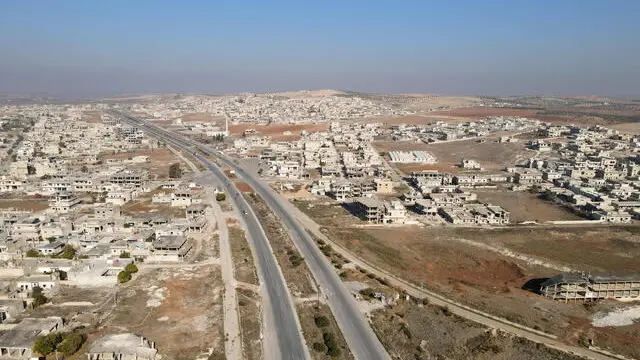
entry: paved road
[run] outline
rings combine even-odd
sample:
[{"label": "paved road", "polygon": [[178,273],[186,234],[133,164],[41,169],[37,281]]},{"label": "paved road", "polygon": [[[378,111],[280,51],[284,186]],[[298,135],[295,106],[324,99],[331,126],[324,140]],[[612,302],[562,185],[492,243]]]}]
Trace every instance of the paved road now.
[{"label": "paved road", "polygon": [[[248,239],[253,251],[260,282],[266,296],[263,297],[264,358],[270,360],[288,359],[293,360],[309,359],[310,355],[303,338],[295,307],[281,272],[267,238],[257,218],[251,208],[240,194],[234,184],[229,180],[218,166],[203,156],[196,155],[197,159],[220,180],[223,188],[236,210],[243,214],[242,219],[246,226]],[[119,116],[125,121],[143,128],[148,134],[158,137],[171,144],[186,151],[192,151],[193,142],[180,136],[170,133],[165,130],[124,113],[113,113]]]},{"label": "paved road", "polygon": [[291,235],[295,245],[303,256],[313,275],[327,299],[336,320],[355,358],[362,360],[385,360],[391,359],[371,328],[364,315],[358,307],[355,300],[337,275],[333,267],[315,244],[313,240],[284,204],[278,195],[266,184],[255,175],[246,171],[222,155],[213,153],[218,159],[234,169],[237,175],[243,178],[265,201],[281,220]]}]

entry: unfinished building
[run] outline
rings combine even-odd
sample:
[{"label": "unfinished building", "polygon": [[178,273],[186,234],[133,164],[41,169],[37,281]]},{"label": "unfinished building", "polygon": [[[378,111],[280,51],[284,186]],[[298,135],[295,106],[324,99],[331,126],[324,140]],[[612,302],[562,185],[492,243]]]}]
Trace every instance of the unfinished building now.
[{"label": "unfinished building", "polygon": [[568,301],[578,301],[583,302],[604,299],[629,300],[640,300],[640,277],[630,278],[608,277],[591,276],[582,274],[561,273],[550,278],[542,283],[540,289],[540,293],[555,300]]}]

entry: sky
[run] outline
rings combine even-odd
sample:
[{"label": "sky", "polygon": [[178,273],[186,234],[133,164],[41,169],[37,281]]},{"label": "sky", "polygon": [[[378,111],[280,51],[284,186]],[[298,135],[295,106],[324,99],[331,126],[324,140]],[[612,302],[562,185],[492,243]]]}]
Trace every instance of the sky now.
[{"label": "sky", "polygon": [[542,94],[640,97],[640,1],[634,0],[508,0],[451,0],[443,1],[417,0],[343,0],[339,1],[281,0],[230,1],[162,0],[1,0],[0,5],[0,93],[84,97],[121,94],[171,92],[209,93],[260,92],[310,89],[334,89],[386,93],[434,93],[456,95],[521,95]]}]

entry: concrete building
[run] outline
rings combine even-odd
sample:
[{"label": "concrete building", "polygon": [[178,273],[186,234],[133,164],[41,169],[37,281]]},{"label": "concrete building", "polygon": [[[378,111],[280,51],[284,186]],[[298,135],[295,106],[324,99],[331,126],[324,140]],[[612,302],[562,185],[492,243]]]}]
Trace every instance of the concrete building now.
[{"label": "concrete building", "polygon": [[636,277],[625,278],[589,276],[569,273],[561,273],[541,283],[540,293],[555,300],[568,301],[578,301],[583,302],[604,299],[629,300],[640,300],[640,278]]},{"label": "concrete building", "polygon": [[30,359],[37,358],[32,351],[33,344],[36,338],[41,335],[46,335],[52,332],[61,330],[63,323],[62,318],[52,316],[44,318],[25,318],[20,323],[0,336],[0,358],[5,359]]}]

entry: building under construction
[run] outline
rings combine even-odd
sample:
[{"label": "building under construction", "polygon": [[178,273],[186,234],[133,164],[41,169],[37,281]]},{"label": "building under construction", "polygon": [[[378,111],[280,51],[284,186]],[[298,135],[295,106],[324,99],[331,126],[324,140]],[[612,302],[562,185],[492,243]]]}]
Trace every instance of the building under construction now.
[{"label": "building under construction", "polygon": [[583,302],[604,299],[636,300],[640,300],[640,276],[636,276],[632,278],[606,277],[593,276],[583,274],[561,273],[548,279],[541,284],[540,289],[540,293],[545,296],[553,298],[554,300]]}]

